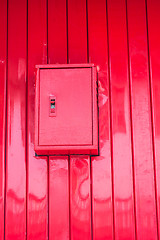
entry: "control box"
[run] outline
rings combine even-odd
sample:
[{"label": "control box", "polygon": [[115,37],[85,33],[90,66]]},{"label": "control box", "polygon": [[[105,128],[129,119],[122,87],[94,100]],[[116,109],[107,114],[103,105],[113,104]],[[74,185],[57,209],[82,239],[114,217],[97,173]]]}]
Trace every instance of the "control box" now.
[{"label": "control box", "polygon": [[98,155],[98,122],[97,99],[97,74],[95,64],[66,64],[62,65],[58,64],[54,65],[46,64],[48,65],[36,65],[36,78],[35,101],[35,152],[39,155],[45,155],[78,154],[83,154]]}]

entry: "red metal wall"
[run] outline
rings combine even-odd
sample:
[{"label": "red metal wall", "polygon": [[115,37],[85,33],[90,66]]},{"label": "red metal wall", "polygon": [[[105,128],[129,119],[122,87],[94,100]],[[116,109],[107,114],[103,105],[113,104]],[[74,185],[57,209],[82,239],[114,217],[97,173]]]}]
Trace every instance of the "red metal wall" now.
[{"label": "red metal wall", "polygon": [[[160,2],[156,0],[45,0],[0,0],[0,239],[11,240],[43,240],[47,239],[60,240],[114,240],[155,240],[160,238],[160,133],[160,36],[159,32],[160,20]],[[83,156],[68,156],[36,157],[34,150],[34,114],[35,64],[60,63],[86,63],[88,62],[94,63],[99,66],[99,135],[100,155],[95,157]]]}]

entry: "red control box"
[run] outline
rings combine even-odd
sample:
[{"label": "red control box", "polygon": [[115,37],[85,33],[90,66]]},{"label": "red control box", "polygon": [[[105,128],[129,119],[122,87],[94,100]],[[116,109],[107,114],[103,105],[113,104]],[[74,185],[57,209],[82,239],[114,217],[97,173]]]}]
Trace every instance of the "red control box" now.
[{"label": "red control box", "polygon": [[36,65],[36,83],[35,106],[35,152],[39,155],[69,154],[83,154],[98,155],[98,124],[97,101],[97,86],[96,82],[97,76],[95,64],[78,64],[52,65],[49,64],[45,65]]}]

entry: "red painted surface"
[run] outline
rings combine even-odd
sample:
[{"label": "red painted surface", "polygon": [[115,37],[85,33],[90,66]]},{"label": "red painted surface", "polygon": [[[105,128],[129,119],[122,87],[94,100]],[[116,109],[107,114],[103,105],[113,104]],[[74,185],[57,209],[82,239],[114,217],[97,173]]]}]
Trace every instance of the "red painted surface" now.
[{"label": "red painted surface", "polygon": [[129,94],[129,85],[128,62],[128,49],[127,40],[126,9],[126,5],[124,0],[115,1],[109,0],[108,3],[108,26],[109,48],[110,64],[109,68],[110,74],[111,110],[111,115],[112,145],[113,176],[114,190],[114,210],[115,232],[115,239],[135,239],[134,197],[133,192],[132,158],[131,135],[130,103]]},{"label": "red painted surface", "polygon": [[6,117],[6,77],[7,57],[7,5],[6,1],[1,1],[0,4],[0,21],[1,25],[0,30],[0,77],[0,240],[4,239],[4,202],[5,188],[4,190],[5,182],[5,170],[4,172],[5,166],[5,137]]},{"label": "red painted surface", "polygon": [[[91,219],[88,218],[89,214],[91,217],[91,194],[90,192],[91,188],[91,184],[89,176],[90,170],[90,161],[89,157],[84,156],[80,157],[70,157],[70,163],[69,161],[70,169],[70,173],[69,171],[70,177],[70,239],[79,239],[78,231],[82,239],[82,235],[86,239],[90,240],[92,235],[91,230]],[[68,63],[87,63],[88,58],[87,45],[87,28],[86,5],[86,1],[84,0],[76,2],[72,0],[68,0],[67,12],[68,22],[67,28],[68,30]],[[80,194],[80,186],[83,186],[83,189],[86,200],[84,201]],[[84,166],[78,165],[74,165],[76,160],[79,163],[81,160],[84,164]],[[78,173],[81,179],[76,180],[78,177]],[[85,184],[82,184],[86,178]],[[84,171],[80,171],[82,167]],[[75,213],[78,211],[78,214]],[[77,206],[77,210],[75,209]],[[79,31],[76,30],[79,29]],[[81,216],[81,218],[78,217]]]},{"label": "red painted surface", "polygon": [[130,93],[131,104],[132,120],[132,130],[133,158],[135,178],[135,199],[136,229],[137,237],[140,239],[157,239],[157,230],[156,207],[154,173],[154,168],[152,133],[151,111],[150,94],[148,56],[146,18],[146,10],[145,1],[139,1],[137,0],[133,1],[129,0],[127,8],[128,12],[128,26],[129,48],[130,77],[130,82],[131,86]]},{"label": "red painted surface", "polygon": [[160,96],[160,83],[159,79],[160,73],[160,63],[159,59],[160,49],[160,37],[159,33],[158,35],[156,30],[160,23],[159,13],[160,9],[160,4],[157,4],[157,1],[151,2],[153,1],[147,1],[148,29],[149,52],[150,76],[150,83],[152,103],[152,109],[153,113],[152,118],[153,135],[154,153],[154,167],[156,194],[157,211],[158,231],[158,235],[160,239],[160,184],[160,161],[159,157],[160,147],[160,127],[159,123],[160,119],[160,110],[159,106]]},{"label": "red painted surface", "polygon": [[69,63],[86,63],[88,58],[87,54],[87,27],[86,4],[86,0],[77,1],[71,0],[66,0],[68,1],[67,12],[68,24],[67,28],[68,32],[68,59]]},{"label": "red painted surface", "polygon": [[158,235],[160,239],[160,184],[160,157],[159,159],[160,151],[160,123],[159,125],[160,117],[160,110],[159,106],[160,98],[160,82],[159,78],[160,74],[160,63],[158,59],[159,58],[160,50],[160,34],[157,34],[157,30],[156,30],[160,23],[159,13],[160,11],[160,4],[155,1],[149,1],[151,0],[147,1],[147,10],[148,22],[147,20],[148,28],[148,39],[149,53],[150,75],[150,88],[151,92],[152,108],[152,122],[153,133],[154,155],[154,165],[155,183],[156,197],[157,211],[158,231]]},{"label": "red painted surface", "polygon": [[47,240],[48,236],[48,196],[48,157],[35,157],[34,146],[34,115],[35,111],[34,107],[35,91],[35,65],[47,63],[47,10],[46,0],[28,0],[28,64],[27,68],[28,72],[27,93],[27,187],[26,191],[27,197],[27,235],[28,239],[36,240],[38,239],[43,240]]},{"label": "red painted surface", "polygon": [[106,0],[88,0],[88,39],[89,61],[94,63],[99,66],[98,80],[99,118],[99,137],[100,155],[97,157],[92,157],[91,160],[92,189],[92,204],[93,240],[110,240],[114,239],[113,207],[112,196],[112,175],[111,168],[112,164],[111,157],[111,142],[110,125],[109,92],[108,61],[108,42],[107,33],[108,29],[107,25],[106,6]]},{"label": "red painted surface", "polygon": [[[35,106],[35,150],[38,155],[46,154],[50,155],[55,154],[90,154],[94,155],[98,154],[98,125],[97,102],[97,76],[96,67],[92,64],[79,64],[55,65],[48,64],[44,65],[40,65],[36,66],[36,83]],[[54,101],[54,109],[51,108],[51,101]]]},{"label": "red painted surface", "polygon": [[26,80],[27,80],[26,76],[27,72],[26,68],[27,58],[27,24],[26,20],[27,16],[27,1],[22,1],[18,0],[16,1],[12,0],[8,2],[8,59],[7,66],[8,64],[7,73],[7,128],[6,151],[6,178],[5,221],[5,240],[14,239],[12,240],[21,239],[25,239],[26,225],[26,155]]},{"label": "red painted surface", "polygon": [[84,239],[85,240],[91,239],[91,216],[90,187],[90,170],[89,166],[90,162],[90,157],[88,156],[71,156],[70,159],[70,228],[71,240],[77,239],[78,240]]},{"label": "red painted surface", "polygon": [[[70,225],[69,202],[69,165],[68,156],[62,160],[62,157],[54,157],[53,161],[49,161],[49,195],[49,239],[59,239],[63,238],[69,240],[70,238]],[[66,1],[64,0],[52,1],[54,0],[48,0],[48,63],[54,64],[57,63],[63,63],[63,64],[67,63],[67,30],[66,23],[67,19],[66,14]],[[59,186],[55,185],[51,185],[52,179],[57,182]],[[60,222],[62,224],[56,224]],[[54,230],[56,226],[56,231]]]},{"label": "red painted surface", "polygon": [[[159,239],[160,217],[160,201],[159,122],[160,118],[159,107],[160,72],[159,59],[160,49],[159,24],[160,3],[156,0],[107,0],[84,0],[80,1],[48,0],[0,0],[0,133],[0,239],[15,240],[30,239],[53,239],[57,240],[66,239],[79,240],[83,239],[106,240],[117,239],[121,240],[136,239]],[[86,155],[78,156],[35,156],[34,145],[34,118],[35,110],[34,106],[35,88],[35,64],[47,64],[88,63],[98,64],[99,134],[99,156],[90,157]]]},{"label": "red painted surface", "polygon": [[68,157],[66,156],[55,156],[49,158],[49,238],[54,240],[55,239],[69,239],[69,186],[68,165]]}]

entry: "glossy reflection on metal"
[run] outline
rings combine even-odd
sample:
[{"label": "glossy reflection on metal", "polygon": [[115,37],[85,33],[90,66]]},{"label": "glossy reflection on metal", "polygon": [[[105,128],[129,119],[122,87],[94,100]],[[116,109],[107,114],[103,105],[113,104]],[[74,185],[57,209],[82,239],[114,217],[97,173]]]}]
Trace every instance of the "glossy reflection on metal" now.
[{"label": "glossy reflection on metal", "polygon": [[131,105],[132,117],[133,139],[134,170],[135,174],[135,187],[136,217],[137,227],[136,225],[137,236],[141,239],[157,239],[157,229],[156,210],[155,187],[154,179],[153,152],[152,131],[151,110],[150,93],[148,61],[148,54],[146,20],[146,10],[145,1],[139,1],[137,0],[133,1],[129,0],[127,9],[128,11],[128,26],[129,48],[130,77],[131,85]]},{"label": "glossy reflection on metal", "polygon": [[[69,163],[68,156],[64,157],[55,156],[49,158],[49,173],[48,171],[49,177],[49,239],[63,239],[70,240],[70,225],[69,198],[70,200],[69,193]],[[59,63],[63,64],[67,63],[67,32],[66,23],[67,19],[66,14],[66,1],[64,0],[52,1],[54,0],[48,0],[48,63],[53,64]]]},{"label": "glossy reflection on metal", "polygon": [[109,67],[111,105],[112,151],[112,155],[114,191],[114,205],[115,239],[135,239],[135,227],[134,204],[133,186],[132,163],[131,131],[131,129],[129,87],[128,60],[127,30],[126,19],[126,6],[124,0],[115,1],[109,0],[108,3],[108,28],[109,50],[109,54],[110,58]]},{"label": "glossy reflection on metal", "polygon": [[34,103],[35,91],[34,93],[35,85],[35,65],[47,63],[47,9],[46,0],[28,0],[28,81],[27,108],[27,151],[28,149],[27,160],[27,231],[28,239],[36,240],[37,239],[43,240],[47,239],[48,233],[48,193],[48,170],[47,165],[48,157],[35,157],[34,146]]},{"label": "glossy reflection on metal", "polygon": [[[160,129],[159,125],[160,115],[159,105],[160,99],[160,68],[159,64],[160,44],[159,24],[160,2],[156,0],[83,0],[79,1],[67,0],[1,0],[0,5],[0,240],[26,240],[68,239],[77,240],[95,240],[130,239],[155,240],[160,238],[159,232],[160,226],[160,168],[159,155],[160,143],[159,139]],[[35,156],[34,147],[34,128],[35,64],[70,64],[93,63],[97,65],[98,75],[99,127],[99,156],[50,156]]]},{"label": "glossy reflection on metal", "polygon": [[27,8],[27,1],[23,1],[17,0],[16,2],[12,0],[8,2],[8,52],[7,97],[7,123],[6,158],[6,194],[5,217],[5,239],[7,240],[11,239],[16,240],[17,238],[21,239],[25,239],[26,225],[26,63],[27,31],[27,24],[26,20]]},{"label": "glossy reflection on metal", "polygon": [[90,161],[90,157],[88,156],[80,156],[82,157],[75,156],[71,156],[70,159],[70,216],[71,224],[70,222],[71,234],[71,240],[77,239],[78,240],[82,239],[86,240],[91,239],[91,208],[90,181],[90,167],[89,169]]},{"label": "glossy reflection on metal", "polygon": [[152,123],[153,135],[154,159],[155,181],[155,187],[157,211],[158,231],[158,236],[160,240],[160,157],[159,159],[160,153],[160,123],[159,125],[160,119],[160,110],[159,106],[160,100],[160,82],[159,78],[160,74],[160,63],[158,59],[160,54],[160,35],[158,31],[157,33],[157,29],[160,23],[159,13],[160,11],[160,3],[156,1],[147,0],[147,12],[148,22],[147,20],[148,28],[148,45],[149,49],[150,82],[150,86],[152,105]]},{"label": "glossy reflection on metal", "polygon": [[[90,164],[89,157],[84,156],[80,157],[76,156],[71,156],[70,159],[70,237],[72,240],[76,239],[78,240],[82,239],[91,240],[91,209],[90,178]],[[76,2],[72,0],[68,0],[67,12],[68,20],[68,63],[87,63],[88,59],[87,42],[87,27],[86,8],[87,8],[85,0],[79,1]],[[81,31],[77,31],[78,28]]]},{"label": "glossy reflection on metal", "polygon": [[4,189],[5,181],[5,171],[4,173],[5,165],[5,139],[6,119],[6,73],[7,53],[7,5],[6,1],[1,1],[0,4],[0,21],[1,25],[0,30],[0,240],[4,239],[4,205],[5,187]]},{"label": "glossy reflection on metal", "polygon": [[99,137],[100,157],[91,157],[92,185],[92,197],[93,235],[94,240],[106,239],[110,240],[114,238],[113,225],[113,216],[112,193],[112,187],[111,164],[111,156],[110,143],[111,139],[110,132],[110,121],[109,98],[109,90],[108,67],[108,57],[107,34],[106,7],[106,1],[104,0],[101,1],[97,0],[88,0],[88,34],[89,60],[97,65],[99,70],[98,75],[98,91],[99,113]]},{"label": "glossy reflection on metal", "polygon": [[61,156],[57,157],[50,157],[49,160],[49,235],[50,239],[69,239],[69,179],[68,172],[69,174],[68,167],[68,157],[66,156]]}]

